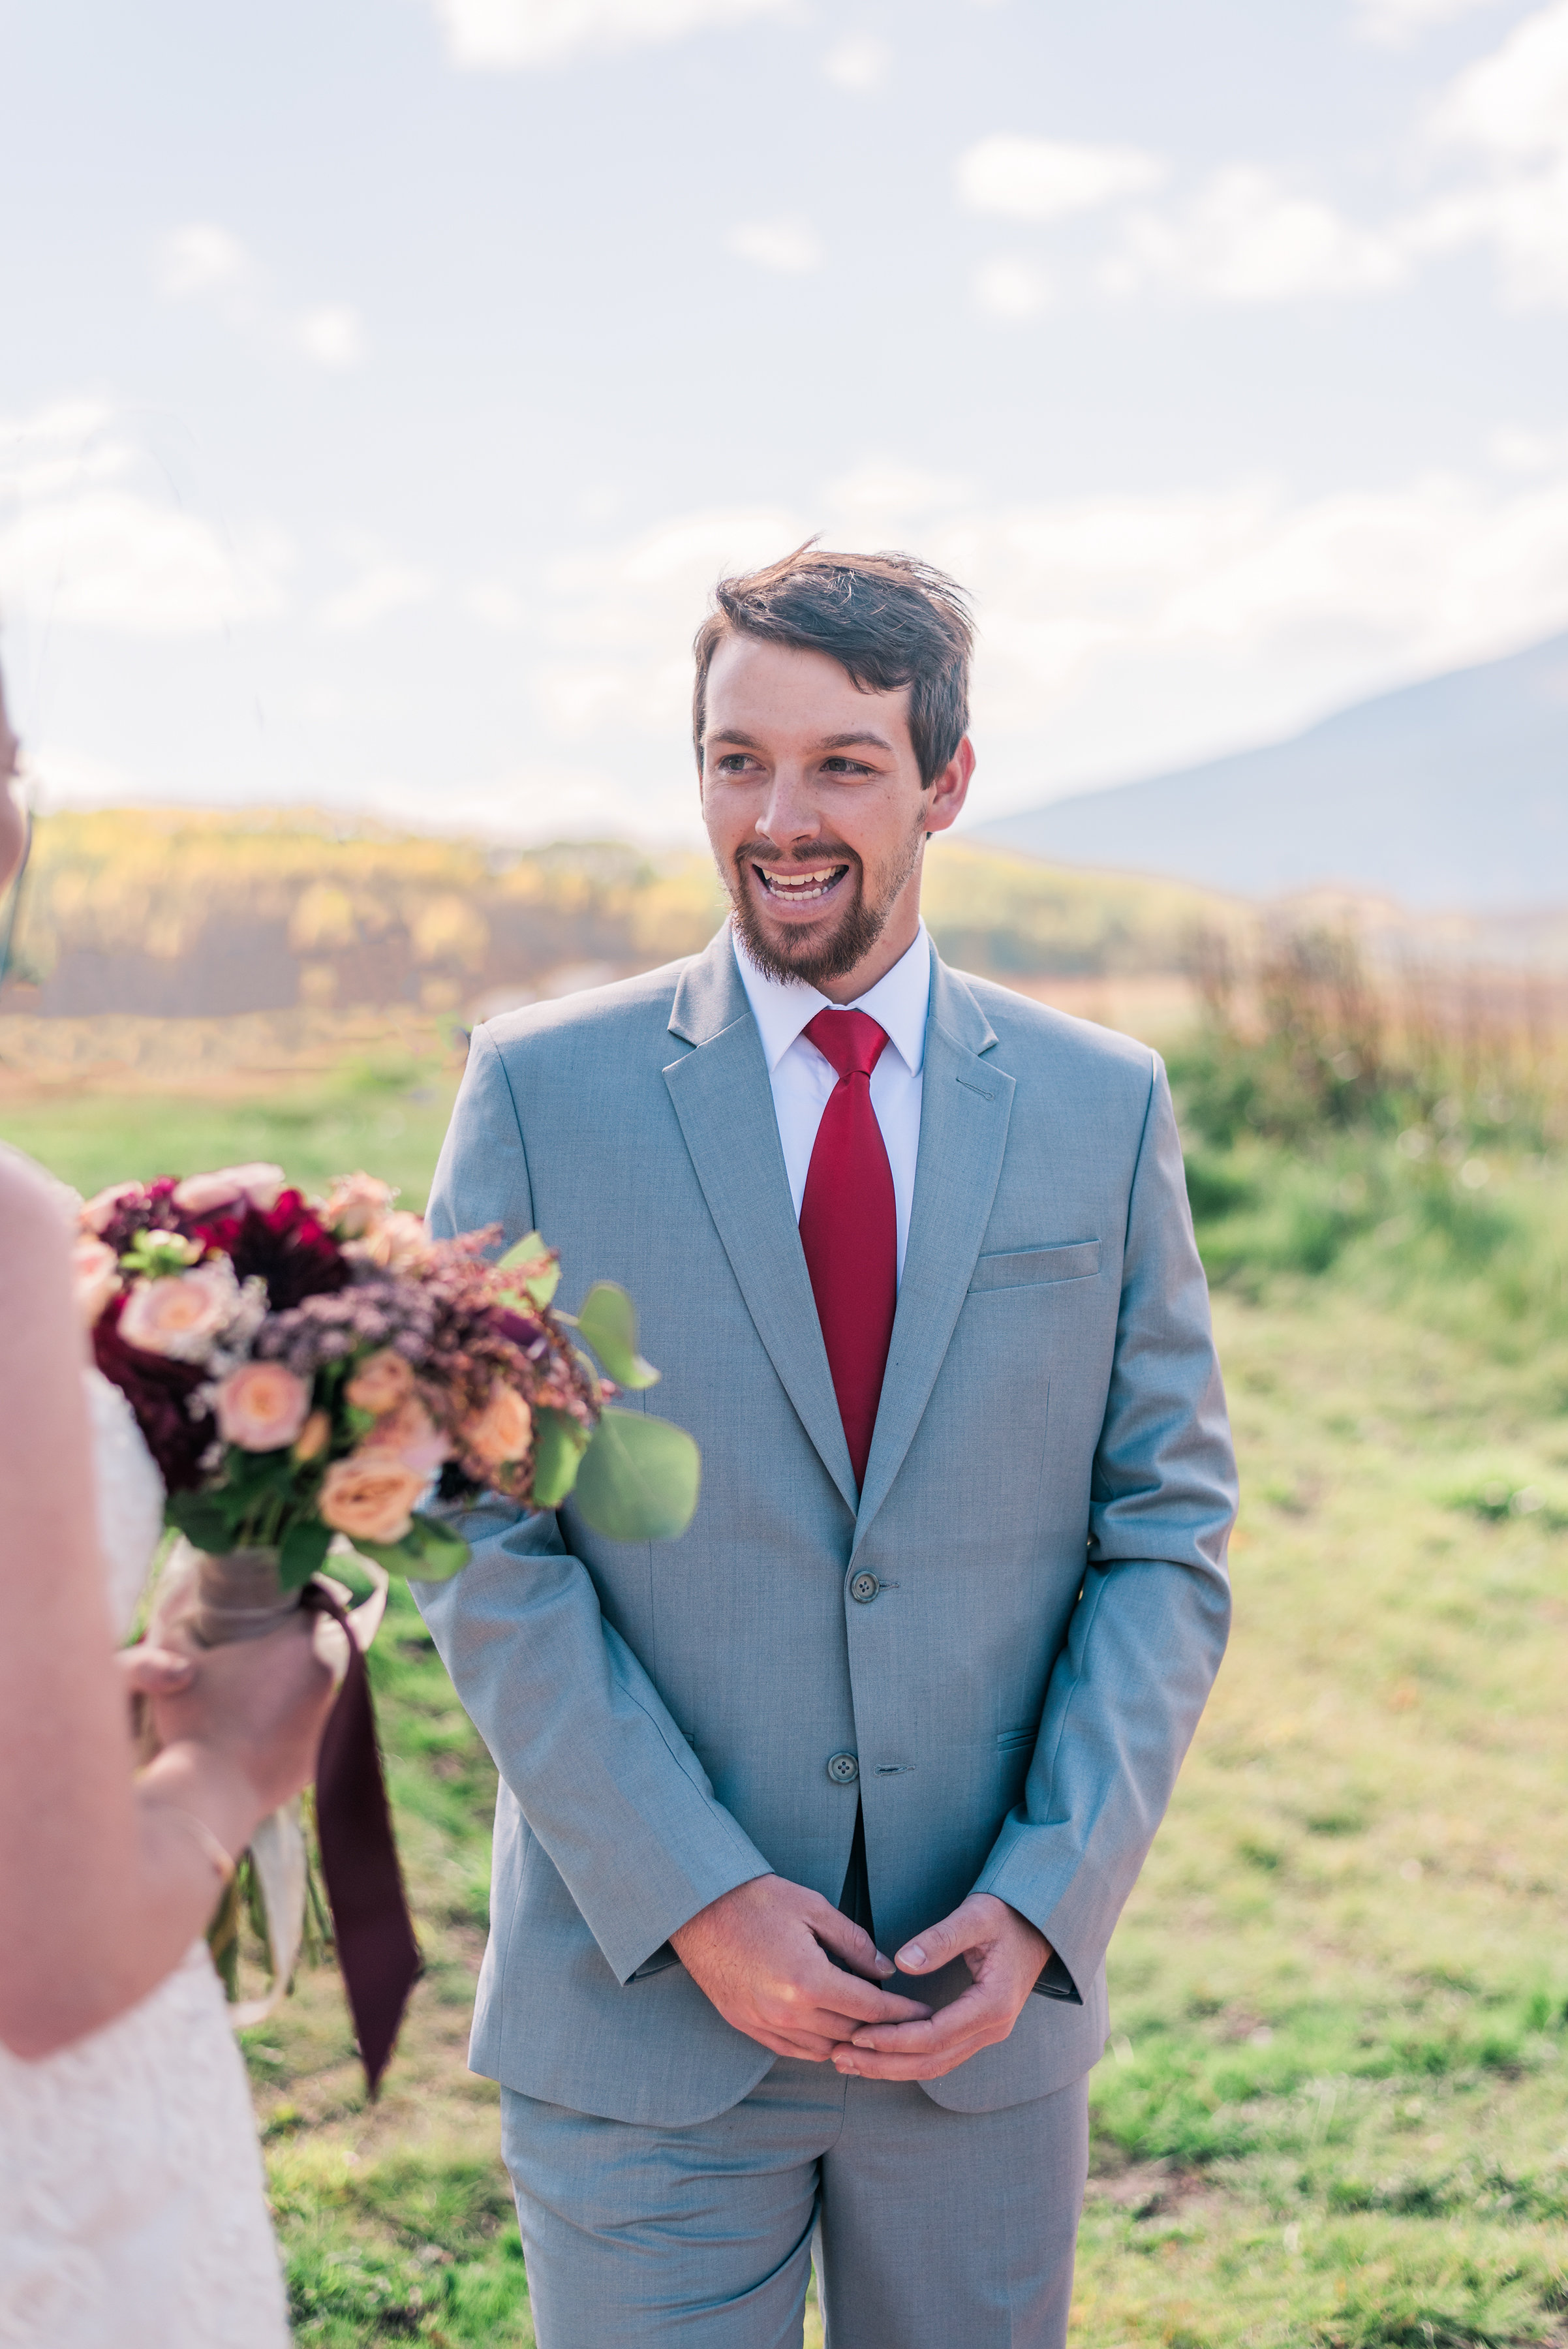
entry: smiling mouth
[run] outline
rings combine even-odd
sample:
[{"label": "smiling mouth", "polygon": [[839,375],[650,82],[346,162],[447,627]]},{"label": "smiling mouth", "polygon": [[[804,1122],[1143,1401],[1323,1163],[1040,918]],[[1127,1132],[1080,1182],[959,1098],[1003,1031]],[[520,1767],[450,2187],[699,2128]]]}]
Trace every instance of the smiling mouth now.
[{"label": "smiling mouth", "polygon": [[818,903],[838,885],[850,870],[848,864],[838,864],[803,874],[792,874],[776,867],[766,867],[753,861],[753,868],[766,893],[779,904],[805,905]]}]

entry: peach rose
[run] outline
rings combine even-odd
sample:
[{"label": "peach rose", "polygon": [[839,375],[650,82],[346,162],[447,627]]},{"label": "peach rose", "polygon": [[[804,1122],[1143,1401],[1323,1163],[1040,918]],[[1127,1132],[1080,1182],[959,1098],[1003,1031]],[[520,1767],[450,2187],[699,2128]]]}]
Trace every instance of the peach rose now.
[{"label": "peach rose", "polygon": [[422,1217],[407,1211],[395,1211],[384,1215],[362,1238],[351,1244],[355,1253],[382,1269],[400,1271],[423,1263],[431,1255],[431,1246]]},{"label": "peach rose", "polygon": [[519,1460],[527,1453],[532,1433],[532,1415],[529,1406],[514,1388],[498,1384],[483,1410],[462,1423],[462,1434],[465,1449],[475,1458],[493,1467]]},{"label": "peach rose", "polygon": [[154,1279],[140,1278],[132,1285],[119,1330],[127,1342],[149,1352],[187,1361],[204,1361],[216,1337],[232,1318],[239,1302],[238,1288],[227,1258],[220,1258],[185,1272]]},{"label": "peach rose", "polygon": [[278,1362],[251,1361],[241,1365],[218,1385],[215,1400],[219,1429],[224,1441],[250,1453],[274,1452],[293,1445],[309,1415],[310,1390],[304,1381]]},{"label": "peach rose", "polygon": [[83,1229],[96,1235],[101,1235],[114,1216],[120,1205],[128,1199],[140,1195],[145,1186],[134,1181],[108,1186],[85,1203],[78,1212],[78,1221]]},{"label": "peach rose", "polygon": [[73,1269],[76,1306],[84,1327],[91,1329],[111,1298],[117,1293],[121,1284],[118,1259],[113,1250],[100,1239],[84,1232],[73,1245]]},{"label": "peach rose", "polygon": [[331,1420],[325,1411],[317,1410],[310,1413],[294,1444],[293,1455],[296,1463],[306,1464],[319,1457],[329,1443],[331,1432]]},{"label": "peach rose", "polygon": [[360,1238],[378,1225],[390,1208],[396,1191],[384,1182],[361,1171],[334,1182],[321,1213],[324,1221],[338,1238]]},{"label": "peach rose", "polygon": [[425,1488],[427,1478],[383,1451],[360,1451],[332,1464],[325,1475],[317,1506],[324,1523],[349,1538],[390,1545],[402,1539],[410,1528],[412,1508]]},{"label": "peach rose", "polygon": [[361,1454],[387,1454],[428,1477],[451,1456],[452,1444],[417,1395],[410,1395],[394,1410],[379,1417],[360,1445]]},{"label": "peach rose", "polygon": [[179,1184],[172,1194],[173,1205],[188,1214],[203,1215],[244,1199],[265,1214],[275,1205],[285,1183],[284,1168],[268,1162],[251,1162],[190,1177]]},{"label": "peach rose", "polygon": [[346,1399],[353,1407],[379,1415],[396,1410],[413,1392],[415,1375],[406,1358],[389,1348],[369,1355],[358,1365],[345,1390]]}]

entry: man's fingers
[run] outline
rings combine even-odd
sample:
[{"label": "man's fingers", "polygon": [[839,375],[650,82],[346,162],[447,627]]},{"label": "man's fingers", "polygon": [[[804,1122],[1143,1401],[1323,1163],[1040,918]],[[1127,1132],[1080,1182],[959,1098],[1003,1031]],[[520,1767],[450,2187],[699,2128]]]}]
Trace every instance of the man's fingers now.
[{"label": "man's fingers", "polygon": [[826,1963],[820,1974],[814,1973],[803,1986],[824,2011],[844,2016],[846,2035],[868,2024],[905,2023],[928,2016],[930,2011],[926,2003],[881,1990],[877,1985]]},{"label": "man's fingers", "polygon": [[858,2026],[849,2044],[859,2050],[904,2055],[945,2052],[950,2062],[959,2060],[954,2051],[962,2043],[998,2023],[1010,2023],[1006,2004],[992,1992],[974,1984],[950,2003],[928,2019]]},{"label": "man's fingers", "polygon": [[995,1937],[993,1917],[971,1899],[966,1899],[955,1911],[919,1932],[897,1953],[897,1967],[900,1972],[916,1974],[939,1968],[964,1951]]},{"label": "man's fingers", "polygon": [[824,1901],[820,1914],[813,1915],[808,1921],[813,1934],[840,1965],[868,1980],[885,1980],[895,1971],[893,1962],[877,1950],[869,1935],[846,1917]]}]

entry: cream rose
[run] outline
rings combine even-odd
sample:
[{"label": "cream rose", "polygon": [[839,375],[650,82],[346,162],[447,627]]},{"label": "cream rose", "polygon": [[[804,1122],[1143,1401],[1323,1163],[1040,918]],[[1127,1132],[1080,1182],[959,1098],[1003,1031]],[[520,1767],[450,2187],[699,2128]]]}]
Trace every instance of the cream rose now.
[{"label": "cream rose", "polygon": [[275,1205],[285,1183],[284,1168],[270,1163],[253,1162],[185,1178],[172,1193],[173,1205],[188,1214],[203,1215],[244,1199],[265,1214]]},{"label": "cream rose", "polygon": [[402,1539],[410,1528],[412,1507],[422,1493],[428,1479],[383,1451],[360,1451],[335,1464],[326,1472],[317,1506],[325,1524],[352,1539],[391,1545]]},{"label": "cream rose", "polygon": [[389,1185],[361,1171],[335,1182],[322,1210],[324,1222],[340,1238],[360,1238],[376,1226],[389,1210],[396,1193]]},{"label": "cream rose", "polygon": [[361,1455],[371,1453],[389,1454],[428,1477],[451,1456],[452,1445],[418,1396],[410,1395],[394,1410],[379,1417],[360,1445]]},{"label": "cream rose", "polygon": [[227,1258],[221,1258],[185,1272],[155,1279],[139,1278],[131,1288],[119,1330],[127,1342],[146,1351],[178,1360],[199,1362],[206,1358],[217,1336],[235,1313],[240,1301],[237,1285]]},{"label": "cream rose", "polygon": [[356,1369],[345,1390],[346,1399],[353,1407],[379,1415],[396,1410],[414,1392],[414,1371],[405,1358],[391,1349],[384,1349],[367,1357]]},{"label": "cream rose", "polygon": [[76,1306],[84,1327],[91,1329],[111,1298],[117,1293],[121,1284],[118,1259],[113,1249],[100,1239],[84,1232],[73,1245],[73,1269]]},{"label": "cream rose", "polygon": [[108,1187],[85,1203],[78,1212],[78,1221],[83,1229],[99,1236],[107,1227],[123,1201],[140,1195],[144,1186],[139,1183],[128,1182]]},{"label": "cream rose", "polygon": [[514,1387],[497,1385],[483,1409],[462,1423],[462,1434],[465,1449],[474,1457],[493,1467],[519,1460],[527,1453],[532,1433],[532,1414],[528,1404]]},{"label": "cream rose", "polygon": [[224,1441],[254,1454],[286,1449],[296,1441],[310,1413],[310,1390],[304,1381],[278,1362],[251,1361],[238,1368],[219,1384],[215,1399],[219,1430]]}]

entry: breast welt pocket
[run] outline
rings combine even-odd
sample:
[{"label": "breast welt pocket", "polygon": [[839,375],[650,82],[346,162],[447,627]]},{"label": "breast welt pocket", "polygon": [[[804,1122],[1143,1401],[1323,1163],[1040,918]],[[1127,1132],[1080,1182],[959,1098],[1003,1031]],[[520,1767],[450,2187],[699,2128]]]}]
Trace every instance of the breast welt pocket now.
[{"label": "breast welt pocket", "polygon": [[1028,1250],[986,1254],[979,1257],[970,1286],[970,1294],[992,1289],[1039,1286],[1093,1278],[1099,1272],[1099,1241],[1094,1240]]}]

